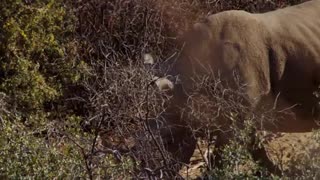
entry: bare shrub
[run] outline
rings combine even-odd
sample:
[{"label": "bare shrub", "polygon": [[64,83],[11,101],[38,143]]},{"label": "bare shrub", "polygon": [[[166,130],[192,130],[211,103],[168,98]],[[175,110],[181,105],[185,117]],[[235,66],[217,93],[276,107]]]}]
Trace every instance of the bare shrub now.
[{"label": "bare shrub", "polygon": [[102,76],[96,76],[96,72],[93,71],[95,79],[91,79],[92,82],[86,84],[87,91],[91,93],[88,103],[92,113],[88,116],[87,121],[91,126],[93,133],[100,137],[101,141],[105,148],[111,149],[134,160],[135,175],[138,177],[143,177],[147,175],[152,176],[157,176],[160,174],[174,175],[175,171],[171,172],[172,164],[170,155],[165,151],[164,146],[157,127],[165,123],[161,121],[160,115],[165,110],[165,102],[171,97],[160,92],[154,85],[152,78],[151,72],[141,64],[128,66],[125,68],[114,63],[108,63],[104,64],[96,65],[101,67],[103,74]]},{"label": "bare shrub", "polygon": [[[165,149],[168,140],[161,138],[161,131],[167,124],[161,117],[166,108],[166,103],[169,97],[152,88],[152,78],[155,72],[142,66],[141,59],[143,54],[151,52],[156,59],[162,59],[160,66],[167,61],[173,62],[183,45],[183,34],[194,22],[210,14],[229,9],[244,9],[253,12],[261,12],[297,2],[284,3],[277,1],[233,1],[167,0],[113,0],[109,1],[89,0],[87,1],[78,1],[72,3],[78,18],[78,38],[81,43],[79,59],[84,59],[91,67],[91,76],[86,79],[84,84],[85,88],[82,101],[85,102],[86,111],[85,124],[88,124],[93,134],[93,149],[101,142],[105,147],[110,148],[112,153],[118,151],[122,155],[134,160],[132,176],[139,177],[171,177],[178,174],[170,167],[179,164]],[[246,130],[246,124],[243,115],[249,113],[246,117],[251,122],[262,121],[263,117],[268,120],[269,116],[259,116],[241,103],[244,98],[240,91],[232,91],[228,88],[223,89],[219,80],[213,80],[211,76],[196,81],[201,83],[195,86],[195,91],[189,95],[189,105],[184,112],[188,112],[191,122],[186,123],[196,135],[199,130],[206,133],[220,129],[216,126],[217,116],[223,116],[228,122],[235,125],[234,129],[230,128],[236,133],[241,133],[236,129]],[[164,71],[160,70],[160,74],[167,70],[163,67]],[[204,85],[208,90],[204,93]],[[225,100],[226,94],[230,100]],[[211,136],[206,140],[211,141]],[[195,127],[194,124],[201,124]]]}]

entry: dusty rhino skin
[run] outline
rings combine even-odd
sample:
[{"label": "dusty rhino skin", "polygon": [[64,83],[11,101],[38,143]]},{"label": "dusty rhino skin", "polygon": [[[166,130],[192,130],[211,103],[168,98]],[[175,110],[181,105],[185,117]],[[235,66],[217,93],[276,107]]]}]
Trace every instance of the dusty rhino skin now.
[{"label": "dusty rhino skin", "polygon": [[[319,119],[319,100],[314,94],[320,84],[320,0],[314,0],[297,5],[261,14],[254,14],[243,11],[226,11],[207,17],[205,21],[194,25],[193,29],[188,34],[186,40],[186,47],[182,57],[178,59],[173,68],[172,75],[179,75],[184,91],[173,88],[174,96],[172,106],[167,109],[167,114],[164,115],[168,123],[177,124],[182,123],[179,107],[184,105],[187,99],[185,93],[192,89],[192,77],[206,75],[207,69],[222,71],[222,78],[230,78],[233,70],[237,70],[242,80],[246,85],[245,92],[247,99],[247,105],[255,109],[264,103],[277,101],[277,109],[290,107],[295,114],[294,118],[282,118],[276,121],[276,126],[269,127],[271,131],[294,132],[306,132],[318,127],[315,121]],[[272,166],[268,160],[263,149],[258,149],[252,152],[253,157],[264,161],[266,166]],[[175,132],[184,132],[177,135],[175,144],[188,133],[182,130],[175,130]],[[222,135],[218,145],[223,145],[228,140],[228,135]]]}]

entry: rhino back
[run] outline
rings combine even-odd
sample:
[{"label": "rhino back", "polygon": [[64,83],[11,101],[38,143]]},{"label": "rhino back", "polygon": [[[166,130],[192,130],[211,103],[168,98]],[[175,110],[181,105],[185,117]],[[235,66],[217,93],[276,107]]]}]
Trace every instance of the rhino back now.
[{"label": "rhino back", "polygon": [[265,24],[269,31],[274,45],[282,46],[281,47],[285,53],[289,56],[291,55],[297,57],[301,60],[314,60],[314,63],[320,63],[320,2],[319,0],[314,0],[297,5],[262,14],[260,15]]},{"label": "rhino back", "polygon": [[294,6],[258,15],[264,23],[269,31],[270,45],[273,51],[273,57],[271,57],[271,76],[273,72],[273,78],[271,79],[274,93],[278,94],[291,104],[296,104],[298,105],[296,109],[305,116],[313,114],[313,112],[319,100],[312,94],[319,89],[318,88],[320,80],[319,72],[320,68],[320,0],[314,0]]}]

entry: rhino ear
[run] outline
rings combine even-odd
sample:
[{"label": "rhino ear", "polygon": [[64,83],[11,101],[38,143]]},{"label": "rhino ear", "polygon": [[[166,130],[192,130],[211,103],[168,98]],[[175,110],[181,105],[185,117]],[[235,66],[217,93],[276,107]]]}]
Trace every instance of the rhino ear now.
[{"label": "rhino ear", "polygon": [[[207,24],[203,23],[197,23],[193,25],[193,30],[196,36],[198,36],[197,38],[208,40],[211,39],[211,32]],[[196,38],[195,36],[194,38]]]}]

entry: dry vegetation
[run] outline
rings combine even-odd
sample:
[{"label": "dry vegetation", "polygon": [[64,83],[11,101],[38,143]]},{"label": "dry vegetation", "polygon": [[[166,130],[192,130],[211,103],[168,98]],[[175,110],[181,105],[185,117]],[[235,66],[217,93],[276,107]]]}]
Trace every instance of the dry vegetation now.
[{"label": "dry vegetation", "polygon": [[[61,43],[62,51],[51,48],[63,54],[60,58],[68,62],[66,67],[59,66],[47,67],[48,69],[59,67],[63,70],[51,73],[44,69],[37,74],[43,74],[43,81],[49,84],[48,89],[60,94],[50,96],[50,92],[35,91],[33,95],[51,99],[42,100],[26,99],[37,102],[37,110],[31,108],[26,110],[25,99],[19,100],[9,89],[15,87],[22,93],[29,92],[24,86],[5,86],[5,79],[12,76],[0,74],[1,92],[1,126],[0,145],[7,144],[0,149],[0,163],[11,160],[11,166],[0,167],[0,176],[7,178],[38,177],[85,178],[94,179],[165,178],[183,178],[179,170],[192,155],[194,147],[200,151],[201,157],[205,160],[205,150],[212,150],[214,139],[209,132],[220,127],[212,127],[217,113],[221,113],[233,123],[231,129],[236,139],[222,151],[223,167],[217,170],[209,161],[205,161],[201,176],[212,178],[245,178],[274,177],[252,160],[245,148],[254,120],[262,120],[258,114],[250,114],[248,119],[237,121],[244,112],[249,112],[246,107],[239,105],[241,100],[241,91],[229,91],[220,85],[218,79],[211,80],[212,76],[202,77],[195,86],[194,93],[190,95],[189,105],[186,112],[192,121],[187,123],[191,130],[180,132],[180,137],[174,137],[182,144],[160,137],[167,124],[161,115],[165,110],[172,95],[158,90],[154,84],[154,75],[164,75],[168,69],[168,65],[178,57],[183,44],[183,33],[195,22],[210,14],[230,9],[243,9],[252,12],[262,12],[302,2],[298,0],[281,1],[277,0],[236,0],[212,1],[204,0],[81,0],[67,3],[52,0],[42,4],[35,0],[8,4],[13,6],[20,3],[28,10],[33,8],[37,12],[55,2],[58,9],[63,7],[72,19],[64,18],[65,22],[58,25],[60,28],[72,26],[72,30],[65,32],[50,32],[56,36],[61,36],[58,42],[62,42],[65,37],[71,38],[68,42]],[[297,158],[295,162],[299,164],[294,172],[284,172],[284,176],[299,176],[303,179],[317,177],[319,162],[318,158],[309,163],[314,158],[307,156],[307,158]],[[51,65],[55,63],[56,53],[40,54],[33,59],[42,58]],[[142,56],[150,52],[157,64],[145,66]],[[201,136],[207,143],[205,149],[199,148],[195,136],[201,128]],[[8,56],[13,49],[0,48],[0,59]],[[0,17],[1,28],[5,27],[6,19]],[[264,117],[272,119],[272,112],[265,112]],[[206,91],[206,96],[198,98],[200,92]],[[25,56],[30,59],[35,53],[32,50],[30,54]],[[62,77],[57,78],[57,72],[64,72]],[[169,153],[167,148],[172,148],[177,153]],[[26,167],[15,168],[27,161]],[[43,66],[41,61],[34,60],[34,63]],[[29,68],[25,73],[36,71]],[[214,113],[207,109],[218,109]],[[225,91],[230,93],[226,99]],[[31,39],[33,43],[39,39]],[[30,29],[30,35],[35,30]],[[8,8],[0,5],[1,9]],[[190,177],[184,173],[183,177]],[[43,86],[38,84],[34,87]],[[29,124],[24,121],[33,122]]]}]

